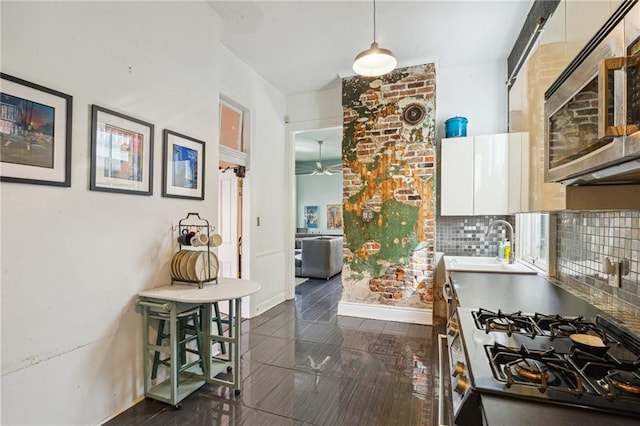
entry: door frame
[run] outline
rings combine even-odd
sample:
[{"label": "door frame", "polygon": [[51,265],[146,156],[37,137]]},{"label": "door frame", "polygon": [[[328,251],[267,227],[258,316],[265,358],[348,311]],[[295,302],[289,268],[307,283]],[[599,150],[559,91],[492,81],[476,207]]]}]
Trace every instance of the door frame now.
[{"label": "door frame", "polygon": [[295,162],[295,144],[296,134],[303,132],[320,129],[342,127],[344,119],[340,116],[332,118],[292,123],[288,123],[287,128],[287,139],[286,143],[290,156],[289,160],[290,180],[289,184],[290,190],[288,226],[289,231],[286,247],[286,265],[288,278],[285,289],[285,299],[290,300],[295,298],[295,261],[294,257],[295,253],[296,209],[297,208]]}]

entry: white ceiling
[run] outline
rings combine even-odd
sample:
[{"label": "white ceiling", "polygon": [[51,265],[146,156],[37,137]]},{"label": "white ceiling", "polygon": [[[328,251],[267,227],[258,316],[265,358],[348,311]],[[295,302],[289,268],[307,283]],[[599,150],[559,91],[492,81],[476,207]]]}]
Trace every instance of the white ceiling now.
[{"label": "white ceiling", "polygon": [[[352,74],[351,67],[354,57],[363,50],[368,48],[373,40],[373,0],[339,1],[334,0],[320,1],[299,0],[295,1],[229,1],[207,0],[208,4],[222,16],[222,42],[233,53],[286,95],[315,91],[340,85],[338,74]],[[392,50],[401,67],[435,61],[439,69],[506,59],[512,48],[532,4],[534,0],[465,0],[433,0],[425,1],[376,0],[376,39],[381,47]],[[328,143],[323,146],[323,157],[330,152]]]}]

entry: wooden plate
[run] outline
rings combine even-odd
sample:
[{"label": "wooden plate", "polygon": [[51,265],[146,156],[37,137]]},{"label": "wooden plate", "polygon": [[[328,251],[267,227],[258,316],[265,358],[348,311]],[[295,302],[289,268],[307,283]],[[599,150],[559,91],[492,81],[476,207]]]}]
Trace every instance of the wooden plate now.
[{"label": "wooden plate", "polygon": [[177,255],[177,260],[176,258],[175,266],[173,270],[174,278],[181,280],[183,280],[187,279],[185,275],[183,275],[182,270],[182,264],[184,257],[190,253],[189,251],[185,250],[181,250]]},{"label": "wooden plate", "polygon": [[179,251],[174,254],[172,258],[170,271],[172,278],[176,279],[180,279],[178,276],[178,263],[180,258],[184,253],[181,251]]},{"label": "wooden plate", "polygon": [[188,259],[196,252],[192,251],[185,251],[185,254],[180,258],[179,265],[179,274],[183,280],[190,280],[187,268]]},{"label": "wooden plate", "polygon": [[[209,252],[207,261],[207,252],[203,252],[202,251],[203,255],[199,257],[194,266],[194,271],[196,276],[198,277],[197,280],[202,281],[206,280],[210,278],[212,279],[217,277],[218,267],[218,261],[217,257],[214,252]],[[209,275],[207,272],[207,267],[211,273]]]},{"label": "wooden plate", "polygon": [[204,255],[202,254],[207,252],[199,251],[193,251],[186,259],[186,271],[188,279],[194,281],[198,281],[199,279],[196,273],[195,265],[198,259]]}]

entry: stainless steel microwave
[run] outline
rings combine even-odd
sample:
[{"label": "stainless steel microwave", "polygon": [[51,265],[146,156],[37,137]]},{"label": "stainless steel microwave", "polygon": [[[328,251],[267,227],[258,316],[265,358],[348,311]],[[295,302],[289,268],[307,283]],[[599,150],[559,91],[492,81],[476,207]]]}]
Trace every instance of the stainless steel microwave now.
[{"label": "stainless steel microwave", "polygon": [[626,0],[545,93],[545,181],[577,185],[640,183],[640,6],[636,0]]}]

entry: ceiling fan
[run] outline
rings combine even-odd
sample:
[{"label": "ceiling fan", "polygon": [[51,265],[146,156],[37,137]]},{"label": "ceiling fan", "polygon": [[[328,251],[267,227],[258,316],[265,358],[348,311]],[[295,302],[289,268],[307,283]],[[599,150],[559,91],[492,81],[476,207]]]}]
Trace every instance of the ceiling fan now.
[{"label": "ceiling fan", "polygon": [[[340,163],[324,167],[322,164],[322,147],[323,141],[318,141],[319,149],[319,158],[315,165],[311,170],[310,175],[331,175],[334,173],[340,173],[342,170],[342,164]],[[309,169],[306,170],[308,173]]]}]

